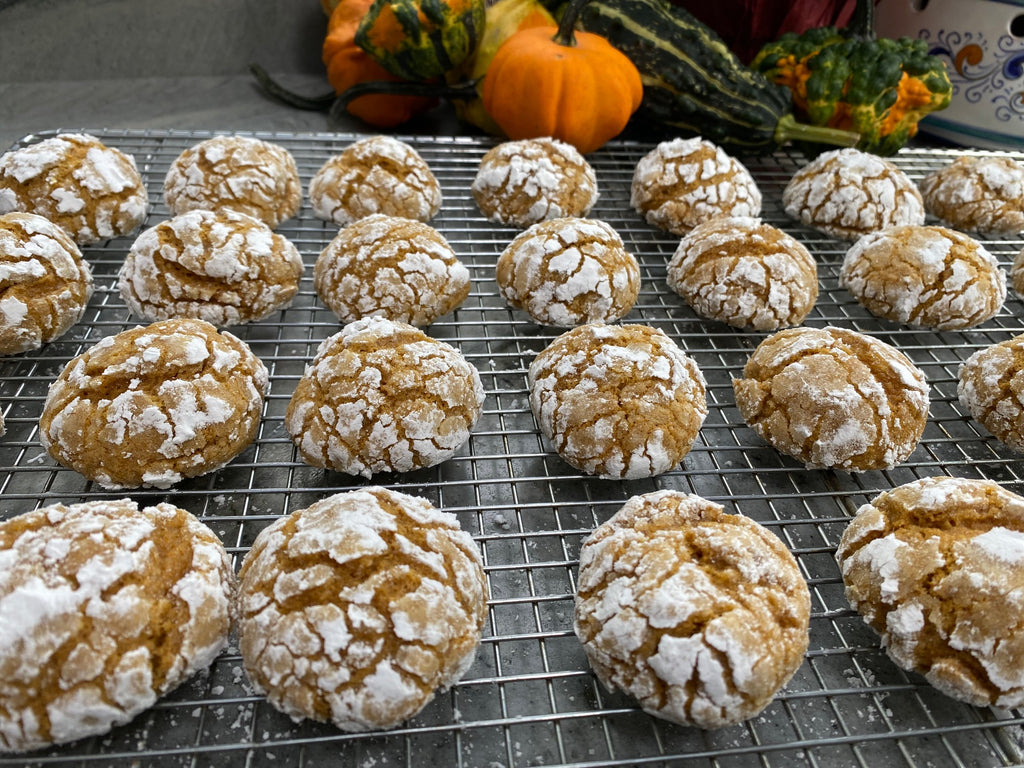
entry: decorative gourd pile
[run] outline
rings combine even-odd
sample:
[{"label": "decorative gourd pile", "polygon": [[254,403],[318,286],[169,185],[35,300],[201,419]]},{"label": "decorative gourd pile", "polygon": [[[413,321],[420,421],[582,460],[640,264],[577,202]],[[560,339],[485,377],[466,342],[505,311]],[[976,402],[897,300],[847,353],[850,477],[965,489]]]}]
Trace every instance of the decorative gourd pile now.
[{"label": "decorative gourd pile", "polygon": [[558,24],[542,2],[555,6],[559,0],[500,0],[488,6],[485,0],[320,0],[330,16],[322,54],[333,93],[312,100],[284,91],[255,66],[254,71],[267,90],[296,106],[314,108],[329,105],[335,118],[346,112],[377,128],[392,129],[449,98],[461,119],[491,134],[517,139],[551,136],[590,153],[630,126],[637,137],[656,139],[701,136],[735,152],[765,152],[791,141],[822,145],[856,146],[880,154],[891,154],[907,143],[923,114],[948,105],[950,88],[942,63],[923,50],[920,41],[874,39],[870,0],[858,0],[857,23],[841,33],[830,27],[785,36],[765,48],[748,68],[713,31],[671,0],[568,0]]}]

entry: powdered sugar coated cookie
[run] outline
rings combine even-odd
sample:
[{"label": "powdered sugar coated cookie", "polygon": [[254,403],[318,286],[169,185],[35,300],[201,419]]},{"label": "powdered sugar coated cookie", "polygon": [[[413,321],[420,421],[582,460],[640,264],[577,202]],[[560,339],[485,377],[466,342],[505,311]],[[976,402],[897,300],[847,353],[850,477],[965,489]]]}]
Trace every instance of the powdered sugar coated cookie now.
[{"label": "powdered sugar coated cookie", "polygon": [[640,271],[636,259],[627,252],[620,236],[611,226],[602,221],[578,218],[557,218],[534,224],[514,239],[504,250],[497,261],[496,276],[499,291],[510,306],[522,308],[538,324],[565,327],[591,322],[613,322],[628,313],[637,299],[640,286]]},{"label": "powdered sugar coated cookie", "polygon": [[855,240],[861,236],[891,226],[924,224],[925,212],[921,194],[908,175],[893,163],[875,155],[852,148],[844,148],[823,153],[795,173],[783,191],[783,205],[787,214],[806,225],[838,239]]},{"label": "powdered sugar coated cookie", "polygon": [[286,412],[285,425],[302,458],[311,465],[367,477],[380,472],[405,472],[436,465],[448,459],[466,442],[483,409],[484,394],[478,371],[453,346],[429,337],[411,325],[372,316],[349,324],[322,343],[295,389]]},{"label": "powdered sugar coated cookie", "polygon": [[637,163],[631,183],[631,205],[649,224],[677,235],[684,235],[694,227],[711,218],[722,215],[757,217],[761,212],[762,195],[748,169],[715,144],[699,137],[662,141]]},{"label": "powdered sugar coated cookie", "polygon": [[381,214],[427,222],[437,214],[442,203],[442,191],[439,183],[425,161],[413,147],[392,137],[381,135],[360,139],[325,162],[311,180],[309,187],[309,199],[315,213],[319,218],[345,226],[371,214]]},{"label": "powdered sugar coated cookie", "polygon": [[610,520],[599,526],[581,547],[574,627],[598,678],[609,690],[619,689],[636,698],[647,713],[684,725],[715,728],[744,721],[764,709],[800,666],[809,642],[810,595],[794,557],[774,534],[744,515],[725,513],[719,504],[671,490],[632,497]]},{"label": "powdered sugar coated cookie", "polygon": [[991,238],[1012,237],[1024,232],[1024,164],[1011,158],[990,156],[961,156],[948,165],[929,174],[920,182],[926,210],[953,228]]},{"label": "powdered sugar coated cookie", "polygon": [[173,319],[138,327],[107,337],[70,361],[50,387],[39,420],[40,441],[53,459],[107,488],[168,487],[184,479],[204,474],[229,462],[255,438],[268,385],[268,371],[243,341],[198,319]]},{"label": "powdered sugar coated cookie", "polygon": [[438,511],[423,499],[375,486],[333,495],[277,521],[259,534],[240,571],[240,647],[245,669],[258,690],[266,693],[273,705],[296,720],[307,718],[330,723],[347,732],[393,727],[419,712],[439,690],[448,688],[465,674],[474,658],[486,614],[487,588],[478,547],[453,515]]},{"label": "powdered sugar coated cookie", "polygon": [[27,146],[11,150],[0,157],[0,214],[16,211],[35,213],[49,219],[67,232],[79,246],[130,233],[142,223],[148,211],[148,195],[143,181],[132,156],[107,146],[90,134],[61,134]]},{"label": "powdered sugar coated cookie", "polygon": [[226,644],[232,621],[235,578],[228,556],[215,534],[188,512],[166,503],[139,509],[134,501],[125,500],[49,506],[0,522],[0,751],[27,751],[103,733],[132,719],[195,673],[209,665]]},{"label": "powdered sugar coated cookie", "polygon": [[977,706],[1017,707],[1024,703],[1024,622],[1020,620],[1024,578],[1024,499],[991,481],[932,476],[884,492],[860,508],[843,535],[837,553],[849,602],[879,635],[890,658],[902,668],[919,673],[944,694]]},{"label": "powdered sugar coated cookie", "polygon": [[34,214],[16,212],[0,215],[0,354],[7,355],[33,350],[63,335],[82,317],[93,291],[92,271],[77,246],[65,231],[45,218]]}]

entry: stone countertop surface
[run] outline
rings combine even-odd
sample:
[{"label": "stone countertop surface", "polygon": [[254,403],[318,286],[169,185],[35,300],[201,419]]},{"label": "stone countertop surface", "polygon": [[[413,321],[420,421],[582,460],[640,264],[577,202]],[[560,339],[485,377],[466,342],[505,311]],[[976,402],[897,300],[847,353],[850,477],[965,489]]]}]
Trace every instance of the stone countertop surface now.
[{"label": "stone countertop surface", "polygon": [[[172,0],[0,0],[0,153],[25,136],[42,131],[62,129],[118,129],[317,132],[338,131],[370,133],[376,130],[354,119],[339,123],[331,122],[326,111],[301,111],[267,96],[260,89],[247,68],[257,62],[286,87],[308,96],[330,92],[319,53],[328,20],[317,0]],[[402,131],[411,134],[450,134],[460,129],[450,109],[443,106],[403,126]]]}]

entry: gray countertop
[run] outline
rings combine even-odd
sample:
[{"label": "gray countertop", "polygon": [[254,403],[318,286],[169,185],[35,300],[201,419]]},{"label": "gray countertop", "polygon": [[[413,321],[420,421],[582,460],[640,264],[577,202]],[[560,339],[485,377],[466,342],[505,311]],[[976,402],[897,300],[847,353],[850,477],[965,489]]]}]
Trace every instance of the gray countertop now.
[{"label": "gray countertop", "polygon": [[[259,63],[284,85],[302,94],[317,95],[330,91],[319,54],[328,19],[316,0],[175,0],[169,3],[152,0],[0,0],[0,152],[33,132],[66,128],[169,129],[312,132],[333,130],[371,132],[375,129],[353,119],[340,124],[330,122],[326,112],[300,110],[267,97],[248,72],[249,63]],[[444,106],[402,127],[404,132],[420,134],[451,133],[459,128],[449,107]]]}]

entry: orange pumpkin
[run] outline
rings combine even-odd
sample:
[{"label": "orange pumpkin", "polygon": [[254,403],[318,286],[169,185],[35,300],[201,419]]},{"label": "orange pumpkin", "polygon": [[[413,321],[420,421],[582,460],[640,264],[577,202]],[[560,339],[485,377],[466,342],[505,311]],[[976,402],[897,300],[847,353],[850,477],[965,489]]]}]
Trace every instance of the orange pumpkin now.
[{"label": "orange pumpkin", "polygon": [[[355,44],[355,36],[359,23],[370,7],[372,0],[341,0],[331,14],[322,50],[323,60],[327,70],[327,78],[337,94],[342,94],[354,85],[366,82],[382,81],[403,82],[401,78],[391,75]],[[437,99],[417,96],[382,94],[368,94],[352,100],[345,108],[349,113],[375,127],[392,128],[437,105]]]},{"label": "orange pumpkin", "polygon": [[483,81],[482,98],[484,108],[510,139],[522,139],[549,136],[571,143],[582,153],[593,151],[621,132],[642,101],[643,89],[639,73],[631,61],[600,35],[574,31],[575,20],[585,0],[573,0],[566,10],[558,27],[534,27],[516,32],[501,45],[491,62]]}]

